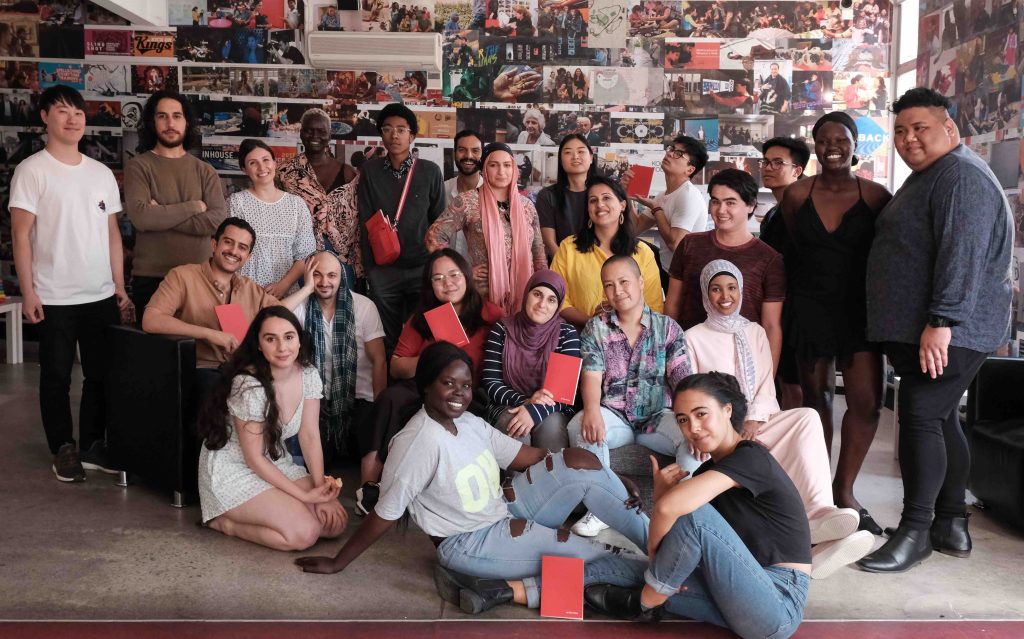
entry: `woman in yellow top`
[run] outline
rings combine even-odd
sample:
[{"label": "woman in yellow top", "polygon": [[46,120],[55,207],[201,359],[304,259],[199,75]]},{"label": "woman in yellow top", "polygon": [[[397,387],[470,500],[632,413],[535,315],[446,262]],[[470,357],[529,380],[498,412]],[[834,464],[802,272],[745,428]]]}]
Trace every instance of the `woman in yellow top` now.
[{"label": "woman in yellow top", "polygon": [[644,295],[647,305],[656,312],[664,312],[664,301],[659,272],[652,249],[637,239],[634,229],[631,204],[623,188],[617,181],[595,175],[588,183],[587,196],[587,219],[576,235],[562,240],[550,268],[561,275],[567,284],[561,316],[579,328],[583,327],[590,318],[605,307],[606,301],[601,278],[601,267],[611,255],[631,255],[640,267],[644,283]]}]

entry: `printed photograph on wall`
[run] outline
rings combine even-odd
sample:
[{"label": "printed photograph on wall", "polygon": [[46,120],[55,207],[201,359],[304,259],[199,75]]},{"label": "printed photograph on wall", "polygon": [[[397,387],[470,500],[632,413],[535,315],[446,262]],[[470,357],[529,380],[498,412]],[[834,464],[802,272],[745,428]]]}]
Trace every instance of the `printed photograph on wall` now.
[{"label": "printed photograph on wall", "polygon": [[226,95],[230,93],[230,70],[226,67],[204,66],[183,66],[181,70],[182,74],[182,84],[181,89],[183,93],[194,93],[214,95]]},{"label": "printed photograph on wall", "polygon": [[[418,0],[413,3],[383,0],[361,0],[362,20],[363,31],[413,32],[434,32],[434,0]],[[323,18],[320,24],[323,30]],[[331,6],[326,9],[330,13]]]},{"label": "printed photograph on wall", "polygon": [[116,128],[120,129],[121,123],[121,102],[113,100],[95,101],[86,101],[86,126],[91,127],[99,127]]},{"label": "printed photograph on wall", "polygon": [[100,29],[86,29],[85,33],[85,55],[119,56],[133,56],[132,43],[132,31],[128,30]]},{"label": "printed photograph on wall", "polygon": [[[562,103],[585,104],[589,103],[590,81],[588,72],[582,67],[548,66],[543,68],[543,77],[546,78],[543,88],[545,101],[555,103]],[[554,72],[554,80],[550,79]]]},{"label": "printed photograph on wall", "polygon": [[39,82],[38,63],[34,62],[20,61],[9,60],[9,61],[0,62],[2,66],[4,87],[12,89],[20,89],[32,91],[39,91]]},{"label": "printed photograph on wall", "polygon": [[329,84],[327,77],[328,71],[308,69],[267,69],[266,72],[269,89],[268,95],[286,98],[319,99],[323,98],[327,95]]},{"label": "printed photograph on wall", "polygon": [[328,71],[326,76],[328,81],[327,94],[336,99],[349,100],[362,103],[376,102],[376,88],[379,74],[372,72],[340,71]]},{"label": "printed photograph on wall", "polygon": [[737,70],[741,69],[749,71],[753,69],[753,60],[758,59],[785,59],[793,55],[788,49],[777,49],[772,42],[755,38],[744,38],[733,40],[725,40],[720,43],[720,52],[719,66],[707,68],[715,68]]},{"label": "printed photograph on wall", "polygon": [[491,88],[489,100],[499,102],[539,102],[543,100],[543,87],[542,83],[544,68],[540,66],[534,66],[523,64],[515,64],[511,65],[501,65],[497,70]]},{"label": "printed photograph on wall", "polygon": [[230,73],[231,82],[230,87],[230,91],[231,95],[242,96],[262,96],[267,94],[266,87],[266,79],[267,69],[262,69],[231,68]]},{"label": "printed photograph on wall", "polygon": [[664,52],[664,69],[669,70],[712,69],[726,68],[721,65],[720,56],[721,42],[712,40],[699,40],[692,38],[666,38]]},{"label": "printed photograph on wall", "polygon": [[174,54],[179,60],[197,62],[223,62],[230,61],[227,56],[230,56],[232,34],[230,30],[199,26],[198,27],[184,26],[178,28],[175,37],[175,43]]},{"label": "printed photograph on wall", "polygon": [[83,92],[85,88],[83,70],[82,64],[57,62],[40,62],[38,66],[39,72],[39,88],[44,90],[59,84],[63,84]]},{"label": "printed photograph on wall", "polygon": [[132,65],[132,92],[138,94],[151,93],[166,89],[177,90],[178,86],[177,78],[178,72],[178,67],[155,65],[143,65]]},{"label": "printed photograph on wall", "polygon": [[131,93],[131,88],[128,65],[104,64],[86,64],[84,68],[85,76],[85,91],[108,96]]},{"label": "printed photograph on wall", "polygon": [[460,30],[458,31],[445,32],[443,46],[443,55],[444,65],[448,67],[468,67],[476,65],[480,49],[479,32],[474,30]]},{"label": "printed photograph on wall", "polygon": [[454,33],[467,30],[481,28],[483,24],[483,17],[485,0],[474,0],[480,7],[481,18],[479,25],[472,26],[474,13],[474,2],[470,0],[442,0],[435,3],[434,30],[443,34],[446,38]]},{"label": "printed photograph on wall", "polygon": [[278,29],[269,31],[269,39],[266,45],[266,64],[306,64],[304,49],[303,40],[299,31],[292,29]]},{"label": "printed photograph on wall", "polygon": [[833,73],[824,71],[793,71],[792,111],[818,111],[831,110],[833,103]]},{"label": "printed photograph on wall", "polygon": [[792,96],[792,60],[759,60],[754,62],[754,95],[756,99],[756,111],[765,114],[779,114],[788,112],[791,106]]},{"label": "printed photograph on wall", "polygon": [[724,154],[760,157],[763,142],[775,136],[775,117],[766,115],[738,115],[724,114],[719,116],[719,129],[720,151]]},{"label": "printed photograph on wall", "polygon": [[0,56],[21,57],[39,57],[38,15],[34,14],[27,15],[15,13],[0,13]]}]

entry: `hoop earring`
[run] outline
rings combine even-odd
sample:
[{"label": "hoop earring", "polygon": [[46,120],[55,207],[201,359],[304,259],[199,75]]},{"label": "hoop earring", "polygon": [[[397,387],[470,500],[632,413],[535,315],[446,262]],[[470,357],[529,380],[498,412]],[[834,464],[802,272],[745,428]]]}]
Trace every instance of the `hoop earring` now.
[{"label": "hoop earring", "polygon": [[620,213],[620,215],[618,219],[618,222],[620,226],[624,223],[624,214]]},{"label": "hoop earring", "polygon": [[587,227],[590,228],[594,227],[593,226],[593,222],[592,219],[588,219]]}]

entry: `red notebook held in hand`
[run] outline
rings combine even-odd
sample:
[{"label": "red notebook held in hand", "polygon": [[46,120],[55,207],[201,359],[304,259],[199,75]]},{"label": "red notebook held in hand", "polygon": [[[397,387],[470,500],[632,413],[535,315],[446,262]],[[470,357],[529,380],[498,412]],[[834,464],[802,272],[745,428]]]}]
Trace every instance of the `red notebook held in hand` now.
[{"label": "red notebook held in hand", "polygon": [[452,303],[450,302],[424,313],[424,317],[436,341],[447,341],[457,346],[462,347],[468,345],[470,341],[460,321]]},{"label": "red notebook held in hand", "polygon": [[582,365],[582,358],[553,352],[549,356],[543,388],[549,391],[555,400],[562,403],[571,405],[575,403],[576,392]]},{"label": "red notebook held in hand", "polygon": [[584,560],[577,558],[546,556],[542,557],[542,580],[540,615],[545,617],[583,620]]},{"label": "red notebook held in hand", "polygon": [[242,342],[248,330],[250,322],[246,319],[244,311],[241,305],[237,303],[231,303],[216,306],[215,309],[220,325],[222,331],[234,335],[239,342]]},{"label": "red notebook held in hand", "polygon": [[651,185],[653,180],[654,168],[649,166],[638,165],[634,165],[629,168],[633,171],[633,176],[629,183],[627,190],[627,196],[632,197],[637,196],[647,198],[649,194]]}]

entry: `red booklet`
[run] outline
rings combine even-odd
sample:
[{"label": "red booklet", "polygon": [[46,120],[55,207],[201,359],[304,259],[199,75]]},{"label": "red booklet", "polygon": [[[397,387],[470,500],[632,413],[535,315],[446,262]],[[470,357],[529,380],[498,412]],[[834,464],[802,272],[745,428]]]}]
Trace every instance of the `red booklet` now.
[{"label": "red booklet", "polygon": [[551,393],[556,401],[571,405],[575,403],[576,392],[582,365],[582,358],[553,352],[549,356],[543,387]]},{"label": "red booklet", "polygon": [[577,558],[545,556],[542,559],[542,580],[540,613],[541,617],[549,617],[569,619],[583,619],[584,560]]},{"label": "red booklet", "polygon": [[457,346],[462,347],[468,345],[470,341],[460,321],[452,303],[450,302],[424,313],[424,317],[436,341],[447,341]]},{"label": "red booklet", "polygon": [[239,342],[242,342],[248,330],[250,322],[246,319],[244,311],[241,305],[237,303],[232,303],[215,306],[215,309],[222,331],[234,335]]},{"label": "red booklet", "polygon": [[648,197],[654,174],[654,167],[639,165],[634,165],[629,168],[633,171],[633,176],[628,185],[627,194],[630,197],[637,196],[646,198]]}]

